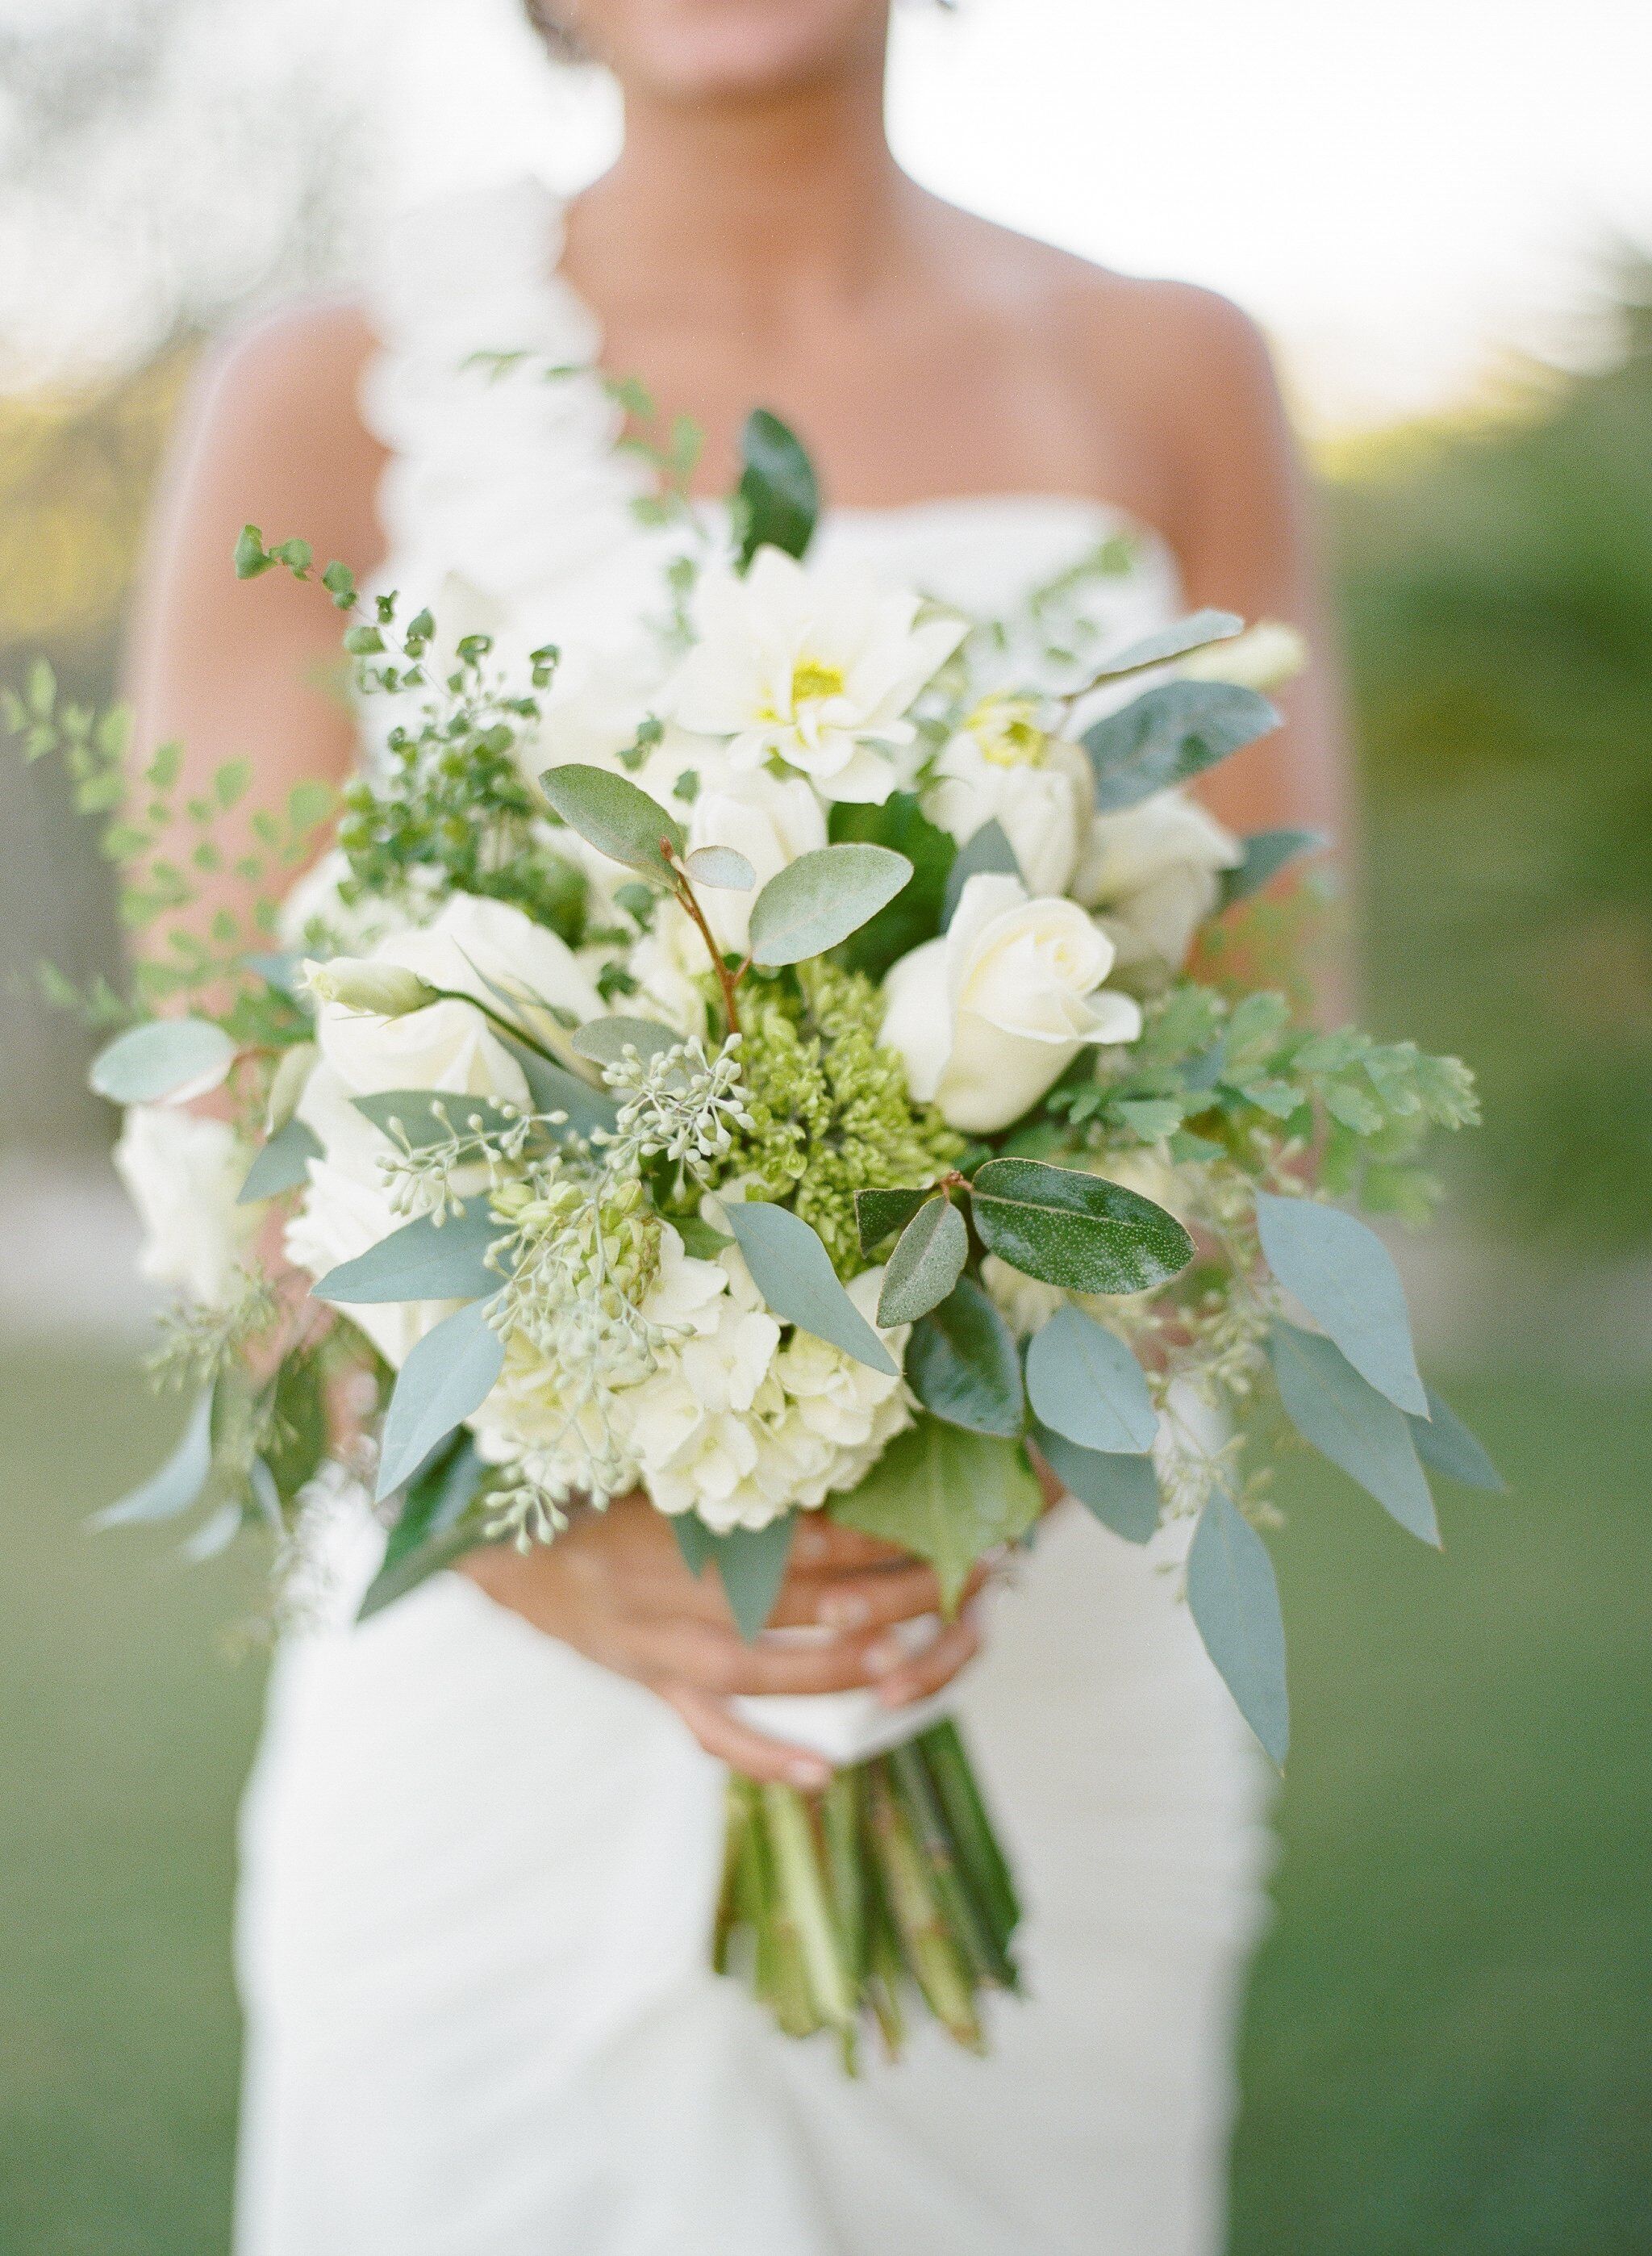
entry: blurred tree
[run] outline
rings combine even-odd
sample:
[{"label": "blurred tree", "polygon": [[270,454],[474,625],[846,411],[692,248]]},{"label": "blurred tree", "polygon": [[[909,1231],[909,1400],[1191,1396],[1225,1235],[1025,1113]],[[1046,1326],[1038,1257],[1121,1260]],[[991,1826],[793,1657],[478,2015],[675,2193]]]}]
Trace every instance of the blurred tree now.
[{"label": "blurred tree", "polygon": [[1539,1242],[1620,1251],[1652,1237],[1652,268],[1626,260],[1618,287],[1617,349],[1596,372],[1566,378],[1529,370],[1517,412],[1478,430],[1412,438],[1335,494],[1339,563],[1370,804],[1373,963],[1381,1018],[1431,1046],[1470,1054],[1483,1080],[1487,1127],[1461,1154],[1489,1217]]}]

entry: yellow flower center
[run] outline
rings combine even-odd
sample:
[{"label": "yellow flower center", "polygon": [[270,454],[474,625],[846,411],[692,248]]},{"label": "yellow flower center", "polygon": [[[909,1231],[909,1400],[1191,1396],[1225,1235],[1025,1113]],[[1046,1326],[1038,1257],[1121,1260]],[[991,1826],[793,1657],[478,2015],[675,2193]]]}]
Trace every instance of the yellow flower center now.
[{"label": "yellow flower center", "polygon": [[985,760],[1003,768],[1042,764],[1050,740],[1046,732],[1037,723],[1037,703],[1026,697],[995,693],[982,698],[965,722],[965,732],[974,739]]},{"label": "yellow flower center", "polygon": [[791,701],[794,711],[804,703],[823,700],[842,694],[846,687],[845,676],[840,668],[806,659],[800,661],[794,669],[791,684]]}]

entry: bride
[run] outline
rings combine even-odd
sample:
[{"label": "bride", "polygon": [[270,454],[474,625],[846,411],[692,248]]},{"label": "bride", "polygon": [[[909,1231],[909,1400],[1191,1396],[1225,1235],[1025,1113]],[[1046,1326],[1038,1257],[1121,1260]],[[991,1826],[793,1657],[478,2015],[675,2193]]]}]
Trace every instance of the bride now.
[{"label": "bride", "polygon": [[[237,2245],[242,2256],[1211,2256],[1220,2246],[1236,2005],[1267,1865],[1264,1781],[1156,1551],[1137,1553],[1058,1504],[1008,1590],[913,1658],[896,1630],[936,1601],[929,1571],[826,1525],[801,1537],[778,1619],[819,1625],[820,1642],[744,1647],[652,1510],[622,1502],[529,1557],[487,1549],[355,1632],[343,1626],[374,1562],[371,1523],[344,1512],[331,1538],[337,1618],[288,1641],[245,1814],[240,1959],[249,2031]],[[1296,476],[1265,349],[1245,318],[1204,291],[1101,271],[935,201],[896,169],[881,122],[889,0],[534,0],[547,43],[606,64],[625,94],[624,153],[566,210],[528,183],[447,201],[401,228],[366,303],[295,308],[242,337],[212,363],[172,467],[135,653],[143,736],[181,737],[204,772],[232,751],[253,756],[264,802],[358,756],[357,725],[328,688],[337,619],[318,591],[275,574],[238,589],[227,568],[246,518],[474,624],[618,647],[640,539],[608,397],[593,375],[542,386],[489,384],[470,356],[516,349],[630,376],[704,429],[703,491],[727,490],[745,411],[765,403],[801,433],[827,483],[820,550],[995,616],[1055,585],[1121,640],[1199,603],[1317,626]],[[818,1785],[821,1759],[740,1719],[737,1696],[868,1687],[896,1709],[953,1681],[1026,1881],[1028,2000],[1006,2003],[985,2062],[937,2041],[851,2085],[827,2048],[788,2042],[702,1959],[721,1836],[722,1768]],[[1334,822],[1339,759],[1325,685],[1311,676],[1291,693],[1288,728],[1220,769],[1206,796],[1235,827]]]}]

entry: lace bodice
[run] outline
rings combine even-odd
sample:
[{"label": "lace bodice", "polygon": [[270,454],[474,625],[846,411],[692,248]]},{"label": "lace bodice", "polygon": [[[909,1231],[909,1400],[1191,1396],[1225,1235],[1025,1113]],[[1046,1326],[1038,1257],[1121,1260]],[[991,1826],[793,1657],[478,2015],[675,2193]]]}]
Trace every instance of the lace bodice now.
[{"label": "lace bodice", "polygon": [[[684,534],[639,524],[632,504],[648,490],[651,472],[636,456],[615,449],[623,416],[601,380],[601,324],[561,275],[562,207],[540,184],[524,180],[454,197],[400,222],[386,248],[370,308],[383,347],[363,377],[363,416],[392,451],[379,501],[390,550],[378,582],[432,606],[447,632],[491,631],[507,653],[554,640],[572,655],[556,694],[569,712],[625,701],[647,673],[662,596],[661,570]],[[1121,511],[1086,497],[1028,493],[947,497],[886,508],[826,508],[812,556],[854,560],[978,617],[1011,620],[1020,660],[1071,679],[1073,659],[1098,657],[1177,615],[1179,575],[1164,540]]]}]

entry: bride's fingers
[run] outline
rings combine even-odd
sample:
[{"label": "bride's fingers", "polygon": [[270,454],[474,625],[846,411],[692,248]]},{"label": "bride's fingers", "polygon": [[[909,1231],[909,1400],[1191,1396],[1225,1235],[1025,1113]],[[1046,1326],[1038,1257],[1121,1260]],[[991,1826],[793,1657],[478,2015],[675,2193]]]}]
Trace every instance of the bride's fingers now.
[{"label": "bride's fingers", "polygon": [[862,1688],[879,1680],[882,1668],[900,1660],[899,1652],[883,1653],[875,1637],[835,1637],[808,1643],[763,1639],[747,1646],[734,1632],[686,1621],[657,1625],[648,1638],[643,1657],[649,1670],[721,1696],[815,1694]]},{"label": "bride's fingers", "polygon": [[709,1754],[752,1778],[818,1792],[831,1781],[832,1766],[812,1752],[768,1738],[735,1717],[720,1698],[692,1687],[666,1681],[655,1688]]},{"label": "bride's fingers", "polygon": [[946,1686],[980,1650],[981,1636],[973,1618],[965,1615],[946,1626],[930,1646],[882,1676],[878,1687],[878,1698],[888,1706],[898,1708],[927,1696]]},{"label": "bride's fingers", "polygon": [[[819,1587],[812,1614],[803,1617],[843,1632],[890,1625],[943,1610],[940,1587],[933,1569],[916,1562],[909,1565],[834,1578]],[[972,1597],[988,1579],[992,1569],[985,1563],[976,1564],[961,1596]]]},{"label": "bride's fingers", "polygon": [[794,1537],[791,1558],[793,1571],[811,1574],[836,1573],[903,1562],[909,1555],[895,1546],[836,1523],[820,1512],[800,1515],[802,1522]]}]

